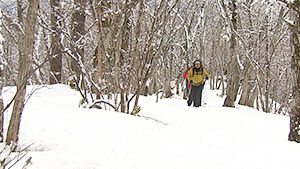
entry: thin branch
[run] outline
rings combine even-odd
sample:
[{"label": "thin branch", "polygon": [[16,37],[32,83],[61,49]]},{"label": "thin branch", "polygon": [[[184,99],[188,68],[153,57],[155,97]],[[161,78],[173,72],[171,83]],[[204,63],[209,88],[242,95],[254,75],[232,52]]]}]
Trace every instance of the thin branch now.
[{"label": "thin branch", "polygon": [[[24,85],[26,85],[28,79],[32,76],[35,71],[43,67],[46,63],[52,59],[50,56],[49,58],[45,58],[47,59],[41,64],[37,67],[31,72],[27,75],[25,79],[20,86],[21,89]],[[19,93],[19,90],[17,90],[11,101],[10,101],[0,113],[1,116],[8,108],[9,108],[16,98]]]},{"label": "thin branch", "polygon": [[106,104],[113,108],[115,111],[116,109],[113,105],[108,102],[100,100],[101,101],[96,101],[90,106],[89,107],[89,108],[93,108],[96,104],[102,104],[100,103]]}]

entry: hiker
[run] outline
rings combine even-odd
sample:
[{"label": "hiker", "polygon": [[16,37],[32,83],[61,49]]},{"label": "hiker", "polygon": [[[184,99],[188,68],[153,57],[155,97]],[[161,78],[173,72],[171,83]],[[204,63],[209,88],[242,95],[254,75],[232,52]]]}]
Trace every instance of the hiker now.
[{"label": "hiker", "polygon": [[209,76],[209,75],[205,69],[204,69],[201,61],[200,60],[196,60],[194,63],[194,66],[190,69],[187,77],[189,82],[191,83],[191,88],[189,92],[188,99],[187,104],[188,102],[188,106],[191,106],[192,103],[194,103],[193,106],[196,107],[203,106],[201,105],[202,101],[202,92],[204,87],[205,81],[206,80],[208,80]]},{"label": "hiker", "polygon": [[191,85],[187,78],[188,73],[190,69],[190,67],[188,64],[187,70],[184,72],[183,79],[187,80],[186,81],[186,87],[187,95],[189,93],[189,89],[191,86]]}]

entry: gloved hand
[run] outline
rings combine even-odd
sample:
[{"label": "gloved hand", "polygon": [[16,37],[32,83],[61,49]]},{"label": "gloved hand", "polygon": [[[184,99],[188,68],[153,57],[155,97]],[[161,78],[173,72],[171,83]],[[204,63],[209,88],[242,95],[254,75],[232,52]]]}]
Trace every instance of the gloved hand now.
[{"label": "gloved hand", "polygon": [[193,84],[193,80],[190,80],[190,84]]},{"label": "gloved hand", "polygon": [[205,79],[208,80],[208,76],[205,76]]}]

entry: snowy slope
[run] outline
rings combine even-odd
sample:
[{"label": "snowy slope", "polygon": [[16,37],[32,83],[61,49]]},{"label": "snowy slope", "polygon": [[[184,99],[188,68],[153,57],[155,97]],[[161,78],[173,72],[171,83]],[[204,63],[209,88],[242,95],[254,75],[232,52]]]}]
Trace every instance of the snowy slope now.
[{"label": "snowy slope", "polygon": [[[26,105],[22,118],[20,136],[20,145],[24,147],[32,143],[28,157],[32,155],[32,169],[187,169],[298,169],[300,145],[287,141],[289,130],[289,117],[264,113],[242,106],[235,108],[222,108],[223,99],[216,95],[220,92],[208,90],[207,97],[207,106],[198,108],[186,107],[186,101],[178,97],[156,101],[156,97],[142,97],[139,102],[142,109],[140,114],[145,117],[136,117],[112,111],[78,108],[80,97],[79,93],[63,85],[54,85],[39,89],[35,92]],[[12,96],[13,90],[4,92],[4,97],[6,104]],[[8,113],[4,119],[8,121]]]}]

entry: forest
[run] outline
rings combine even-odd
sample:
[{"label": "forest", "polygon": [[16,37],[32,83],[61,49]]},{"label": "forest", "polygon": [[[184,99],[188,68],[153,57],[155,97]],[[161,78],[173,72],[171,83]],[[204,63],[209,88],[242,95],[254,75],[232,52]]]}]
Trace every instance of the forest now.
[{"label": "forest", "polygon": [[[66,84],[79,91],[83,99],[81,104],[91,108],[102,108],[109,106],[117,111],[135,115],[139,110],[139,96],[144,95],[155,95],[167,98],[185,91],[185,82],[182,76],[187,67],[196,59],[200,59],[210,76],[210,90],[222,90],[222,95],[225,107],[234,107],[235,102],[269,113],[289,115],[291,120],[289,140],[300,142],[300,55],[299,37],[300,23],[299,16],[300,1],[276,0],[27,0],[0,0],[1,11],[0,16],[0,114],[3,122],[3,113],[12,105],[13,111],[5,143],[17,142],[22,111],[27,100],[30,96],[26,91],[26,85],[33,85]],[[17,91],[13,101],[4,106],[2,99],[2,88],[8,86],[17,86]],[[3,138],[3,123],[1,129],[1,138]]]}]

